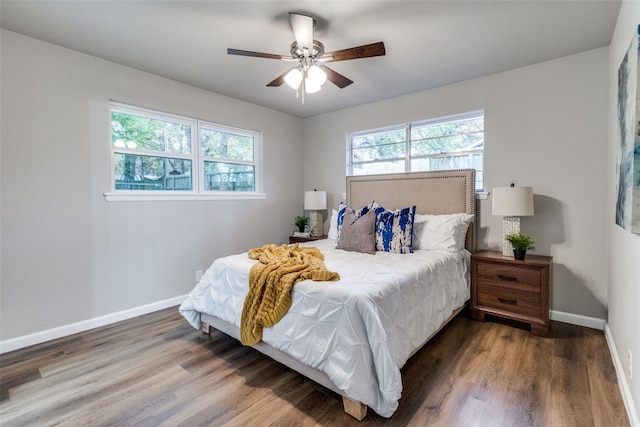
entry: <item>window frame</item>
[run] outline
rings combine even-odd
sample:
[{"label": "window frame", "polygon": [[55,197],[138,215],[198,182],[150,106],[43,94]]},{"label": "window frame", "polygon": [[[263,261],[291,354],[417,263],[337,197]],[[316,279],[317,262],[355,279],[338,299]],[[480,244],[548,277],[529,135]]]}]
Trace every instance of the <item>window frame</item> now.
[{"label": "window frame", "polygon": [[[347,159],[346,172],[347,176],[354,176],[354,165],[359,165],[372,164],[383,161],[385,162],[404,161],[404,171],[390,172],[380,172],[381,174],[392,173],[401,173],[412,172],[412,160],[425,159],[449,156],[456,151],[429,154],[411,155],[413,141],[411,136],[412,128],[440,124],[482,117],[483,121],[485,116],[483,109],[469,112],[413,122],[354,132],[347,134]],[[379,134],[402,130],[404,129],[405,136],[405,152],[404,157],[392,157],[381,159],[377,159],[358,162],[353,162],[354,154],[354,148],[353,144],[354,138]],[[481,153],[483,154],[482,182],[484,187],[484,145]],[[476,193],[484,194],[484,188],[476,188]],[[413,172],[424,171],[420,169]],[[483,125],[483,135],[485,130]]]},{"label": "window frame", "polygon": [[[131,105],[110,100],[108,109],[109,119],[110,182],[110,191],[104,194],[106,201],[142,201],[165,200],[240,200],[263,199],[267,197],[262,191],[263,186],[262,173],[262,132],[219,124],[209,120],[203,120]],[[113,141],[111,121],[113,111],[153,119],[168,121],[175,123],[191,125],[191,142],[190,153],[187,154],[118,147],[114,146]],[[136,190],[116,189],[115,162],[115,156],[119,153],[185,160],[191,161],[191,190]],[[205,162],[213,160],[221,162],[254,166],[254,191],[219,191],[205,190],[204,178]],[[203,156],[201,133],[202,128],[211,130],[232,133],[253,138],[253,161],[239,160],[230,158]]]}]

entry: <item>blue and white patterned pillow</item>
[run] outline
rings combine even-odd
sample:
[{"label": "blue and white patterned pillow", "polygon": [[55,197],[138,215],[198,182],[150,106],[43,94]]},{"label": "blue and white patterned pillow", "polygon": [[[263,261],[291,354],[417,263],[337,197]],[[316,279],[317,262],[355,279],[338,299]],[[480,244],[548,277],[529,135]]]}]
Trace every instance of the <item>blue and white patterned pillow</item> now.
[{"label": "blue and white patterned pillow", "polygon": [[356,210],[353,209],[344,202],[340,202],[337,218],[337,233],[336,240],[340,239],[339,238],[340,232],[341,227],[344,220],[344,216],[347,211],[353,212],[357,218],[361,217],[371,210],[374,210],[376,215],[385,209],[374,200],[367,205],[360,208]]},{"label": "blue and white patterned pillow", "polygon": [[413,252],[412,244],[413,234],[413,228],[416,206],[409,207],[392,211],[384,209],[377,210],[376,227],[376,250],[403,254]]}]

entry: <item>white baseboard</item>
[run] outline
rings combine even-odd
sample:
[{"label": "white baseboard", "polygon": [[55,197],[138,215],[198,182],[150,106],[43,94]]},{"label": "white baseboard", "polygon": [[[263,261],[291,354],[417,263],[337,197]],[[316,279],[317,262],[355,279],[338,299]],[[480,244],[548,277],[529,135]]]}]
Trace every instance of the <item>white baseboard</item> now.
[{"label": "white baseboard", "polygon": [[75,323],[58,327],[43,331],[23,336],[0,341],[0,354],[6,353],[12,351],[66,336],[129,319],[142,315],[181,304],[185,299],[187,295],[183,295],[165,300],[121,311]]},{"label": "white baseboard", "polygon": [[[122,311],[68,325],[66,325],[27,335],[6,340],[0,342],[0,354],[70,335],[132,318],[138,316],[180,304],[186,297],[186,295],[181,296]],[[602,330],[604,329],[605,320],[574,314],[550,310],[550,316],[551,320]]]},{"label": "white baseboard", "polygon": [[634,404],[627,378],[623,364],[620,358],[608,324],[606,324],[604,329],[605,333],[605,337],[609,348],[616,373],[619,387],[627,412],[630,423],[632,427],[640,427],[640,418]]},{"label": "white baseboard", "polygon": [[602,319],[575,314],[563,312],[552,310],[550,310],[550,319],[556,321],[600,330],[604,330],[606,322],[605,319]]}]

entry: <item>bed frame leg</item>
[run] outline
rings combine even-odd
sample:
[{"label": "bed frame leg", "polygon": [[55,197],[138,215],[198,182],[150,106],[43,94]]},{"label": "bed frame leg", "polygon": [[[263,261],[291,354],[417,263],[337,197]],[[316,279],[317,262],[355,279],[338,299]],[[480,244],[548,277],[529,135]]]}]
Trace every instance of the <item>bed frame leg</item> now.
[{"label": "bed frame leg", "polygon": [[202,333],[209,334],[210,332],[210,326],[208,323],[204,322],[201,321],[200,329]]},{"label": "bed frame leg", "polygon": [[345,396],[342,396],[343,402],[344,411],[355,418],[360,422],[366,416],[368,407],[365,404],[352,400]]}]

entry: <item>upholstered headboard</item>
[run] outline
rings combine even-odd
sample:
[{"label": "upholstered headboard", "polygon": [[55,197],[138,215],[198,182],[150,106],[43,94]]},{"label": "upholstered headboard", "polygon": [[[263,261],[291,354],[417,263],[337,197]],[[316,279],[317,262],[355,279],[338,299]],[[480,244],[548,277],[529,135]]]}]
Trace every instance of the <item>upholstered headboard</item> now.
[{"label": "upholstered headboard", "polygon": [[366,205],[374,200],[389,209],[397,209],[409,206],[416,205],[416,213],[423,214],[467,213],[475,215],[467,234],[465,246],[469,251],[474,252],[476,247],[475,212],[475,169],[461,169],[456,170],[356,176],[347,176],[346,183],[347,204],[355,208]]}]

